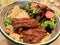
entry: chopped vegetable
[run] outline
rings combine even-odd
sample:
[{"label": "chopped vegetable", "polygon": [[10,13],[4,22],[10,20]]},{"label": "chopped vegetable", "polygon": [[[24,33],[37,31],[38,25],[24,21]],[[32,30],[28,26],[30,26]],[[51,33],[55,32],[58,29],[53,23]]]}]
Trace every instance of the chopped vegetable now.
[{"label": "chopped vegetable", "polygon": [[11,17],[8,17],[4,20],[5,26],[10,25],[12,25],[12,21]]},{"label": "chopped vegetable", "polygon": [[47,11],[46,13],[46,17],[49,18],[50,18],[54,17],[54,13],[50,11]]},{"label": "chopped vegetable", "polygon": [[42,9],[44,9],[46,7],[42,4],[38,4],[38,6]]},{"label": "chopped vegetable", "polygon": [[32,7],[36,7],[38,5],[36,3],[32,2],[31,5]]},{"label": "chopped vegetable", "polygon": [[30,9],[30,7],[29,3],[27,3],[22,7],[27,11],[31,10]]},{"label": "chopped vegetable", "polygon": [[[33,2],[31,3],[26,3],[23,7],[27,12],[31,12],[31,14],[35,14],[41,12],[41,9],[35,6],[37,6],[37,4]],[[37,8],[35,8],[35,7],[36,7]]]},{"label": "chopped vegetable", "polygon": [[30,7],[30,10],[32,14],[34,14],[42,12],[40,8],[36,8]]},{"label": "chopped vegetable", "polygon": [[22,7],[28,12],[29,12],[33,13],[35,9],[32,5],[31,3],[27,3]]},{"label": "chopped vegetable", "polygon": [[57,24],[53,23],[56,21],[54,20],[56,19],[52,18],[49,20],[43,20],[40,24],[41,27],[46,28],[48,26],[51,28],[55,28],[53,27]]},{"label": "chopped vegetable", "polygon": [[30,6],[30,12],[33,13],[36,9],[34,7]]}]

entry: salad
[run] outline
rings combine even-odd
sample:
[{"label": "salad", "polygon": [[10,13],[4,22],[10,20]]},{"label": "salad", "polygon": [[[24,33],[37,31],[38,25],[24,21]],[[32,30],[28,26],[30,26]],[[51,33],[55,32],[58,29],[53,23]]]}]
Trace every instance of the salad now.
[{"label": "salad", "polygon": [[[56,24],[57,15],[56,12],[55,12],[46,6],[42,4],[34,2],[30,3],[25,4],[23,8],[29,13],[31,18],[36,18],[34,19],[38,20],[39,24],[39,26],[43,27],[45,29],[48,27],[50,27],[48,28],[52,30],[55,26]],[[48,29],[47,28],[47,30],[48,30]]]}]

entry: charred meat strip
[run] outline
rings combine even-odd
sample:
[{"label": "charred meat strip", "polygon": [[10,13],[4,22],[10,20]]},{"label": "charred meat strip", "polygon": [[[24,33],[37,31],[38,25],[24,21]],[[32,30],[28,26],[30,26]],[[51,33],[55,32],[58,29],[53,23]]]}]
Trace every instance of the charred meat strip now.
[{"label": "charred meat strip", "polygon": [[19,34],[22,34],[23,36],[23,42],[28,43],[32,43],[30,44],[34,43],[32,44],[37,43],[43,38],[45,38],[43,37],[47,35],[47,31],[42,28],[40,28],[38,24],[39,24],[38,21],[34,20],[36,19],[25,18],[17,19],[18,18],[13,18],[12,23],[13,21],[13,27],[18,30],[15,30],[18,32],[19,29]]},{"label": "charred meat strip", "polygon": [[20,19],[14,18],[12,19],[13,25],[13,26],[16,30],[16,28],[25,27],[34,28],[32,27],[37,27],[39,23],[38,22],[37,20],[28,18],[22,18]]},{"label": "charred meat strip", "polygon": [[23,41],[26,43],[37,43],[43,38],[45,38],[43,37],[47,35],[47,33],[44,29],[40,28],[32,28],[34,29],[25,30],[22,32],[23,36]]}]

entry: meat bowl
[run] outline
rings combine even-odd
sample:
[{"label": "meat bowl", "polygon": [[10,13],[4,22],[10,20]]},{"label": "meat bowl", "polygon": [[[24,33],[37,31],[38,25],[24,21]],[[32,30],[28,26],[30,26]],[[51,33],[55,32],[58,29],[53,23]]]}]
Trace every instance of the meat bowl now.
[{"label": "meat bowl", "polygon": [[57,13],[53,10],[49,8],[49,7],[44,5],[44,4],[40,2],[36,2],[35,0],[35,2],[29,1],[23,1],[19,2],[16,2],[12,4],[9,5],[2,10],[1,9],[0,16],[0,24],[1,28],[0,26],[0,31],[7,39],[8,40],[14,44],[19,45],[38,45],[49,44],[53,42],[59,37],[60,32],[59,28],[60,26],[59,22],[60,23],[59,17]]}]

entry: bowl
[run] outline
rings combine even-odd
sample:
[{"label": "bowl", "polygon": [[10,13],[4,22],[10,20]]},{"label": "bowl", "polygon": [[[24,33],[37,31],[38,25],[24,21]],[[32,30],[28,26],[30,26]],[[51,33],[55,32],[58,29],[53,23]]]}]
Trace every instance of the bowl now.
[{"label": "bowl", "polygon": [[[33,44],[29,44],[21,42],[19,42],[13,39],[9,36],[6,34],[4,30],[5,30],[4,20],[6,15],[7,17],[7,14],[13,7],[17,5],[22,6],[29,1],[22,1],[20,2],[16,2],[12,4],[9,5],[2,10],[1,9],[0,16],[0,32],[5,36],[3,37],[7,37],[5,38],[14,44],[19,45],[25,45],[23,44],[28,45],[40,45],[47,44],[51,44],[53,42],[59,37],[60,32],[59,28],[60,30],[60,17],[58,16],[57,20],[57,24],[53,31],[51,33],[51,38],[47,41],[43,43]],[[37,2],[40,3],[42,2]]]}]

